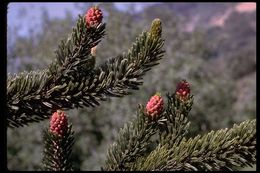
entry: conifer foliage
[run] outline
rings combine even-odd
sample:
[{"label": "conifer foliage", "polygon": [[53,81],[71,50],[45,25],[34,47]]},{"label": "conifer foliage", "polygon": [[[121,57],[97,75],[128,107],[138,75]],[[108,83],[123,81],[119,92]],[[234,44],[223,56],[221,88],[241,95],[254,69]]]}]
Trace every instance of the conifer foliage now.
[{"label": "conifer foliage", "polygon": [[43,170],[54,171],[72,171],[71,156],[72,147],[74,143],[74,132],[72,129],[72,124],[68,125],[68,119],[64,112],[60,110],[56,112],[51,116],[50,125],[49,129],[45,130],[43,138],[44,138],[44,149],[43,166]]},{"label": "conifer foliage", "polygon": [[[84,16],[79,15],[76,26],[66,40],[61,41],[56,52],[56,59],[45,69],[39,71],[25,72],[17,74],[9,74],[7,84],[7,127],[20,128],[33,122],[37,122],[47,119],[51,120],[49,128],[44,130],[43,169],[51,171],[70,171],[74,169],[71,160],[74,141],[74,132],[64,111],[70,109],[88,107],[95,107],[110,97],[122,97],[129,94],[134,90],[138,90],[145,73],[155,66],[164,55],[162,33],[162,25],[160,19],[155,19],[152,23],[150,29],[140,34],[127,53],[123,53],[107,60],[104,64],[95,65],[96,53],[98,44],[105,35],[105,23],[102,23],[103,14],[100,8],[95,6],[89,9]],[[153,170],[167,171],[192,170],[220,171],[229,170],[235,170],[240,167],[251,166],[256,163],[256,120],[248,120],[232,127],[190,137],[188,134],[191,123],[188,119],[193,103],[193,96],[191,92],[191,84],[185,80],[181,80],[174,91],[163,96],[159,92],[152,96],[145,106],[140,104],[136,113],[136,117],[121,128],[115,142],[109,147],[105,163],[101,169],[106,171]]]},{"label": "conifer foliage", "polygon": [[96,23],[88,28],[83,16],[79,16],[76,26],[66,40],[62,40],[56,52],[56,60],[47,68],[40,71],[24,72],[17,74],[9,74],[7,84],[7,123],[9,127],[20,127],[28,124],[31,122],[37,122],[49,118],[50,115],[58,109],[64,109],[62,110],[84,107],[95,106],[100,105],[100,101],[107,100],[108,97],[120,97],[130,94],[132,90],[138,90],[142,83],[142,79],[145,73],[155,66],[162,57],[164,52],[162,48],[164,43],[160,36],[161,24],[158,20],[152,24],[150,31],[145,31],[139,35],[134,43],[127,53],[122,54],[109,59],[103,64],[95,67],[95,55],[91,54],[91,50],[97,46],[101,39],[105,34],[105,23]]},{"label": "conifer foliage", "polygon": [[[120,131],[116,141],[108,150],[106,163],[103,169],[108,171],[115,170],[132,170],[153,171],[157,170],[162,171],[196,171],[200,170],[209,171],[216,171],[235,170],[242,167],[251,166],[256,162],[256,120],[246,121],[229,129],[228,128],[210,132],[206,134],[193,137],[187,138],[190,123],[187,119],[193,103],[193,95],[190,94],[190,85],[186,80],[182,80],[177,85],[176,91],[171,94],[167,94],[167,104],[165,110],[158,115],[158,119],[149,119],[146,114],[143,105],[139,106],[136,119],[124,126]],[[155,96],[146,104],[150,105]]]}]

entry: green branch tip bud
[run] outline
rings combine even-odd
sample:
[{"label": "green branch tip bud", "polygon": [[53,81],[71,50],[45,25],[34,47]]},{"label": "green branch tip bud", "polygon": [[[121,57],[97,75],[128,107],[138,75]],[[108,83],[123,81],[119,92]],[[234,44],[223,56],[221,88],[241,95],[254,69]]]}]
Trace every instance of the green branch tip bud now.
[{"label": "green branch tip bud", "polygon": [[161,96],[161,93],[157,91],[155,94],[155,95],[160,96]]},{"label": "green branch tip bud", "polygon": [[154,19],[151,25],[150,33],[151,37],[155,38],[154,39],[158,37],[161,37],[162,29],[161,20],[159,18],[155,18],[157,19]]}]

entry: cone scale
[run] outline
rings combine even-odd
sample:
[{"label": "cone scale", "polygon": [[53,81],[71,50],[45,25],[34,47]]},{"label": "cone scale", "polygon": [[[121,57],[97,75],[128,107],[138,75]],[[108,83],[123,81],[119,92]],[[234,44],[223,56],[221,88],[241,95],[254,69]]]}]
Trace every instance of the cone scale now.
[{"label": "cone scale", "polygon": [[67,130],[68,126],[68,121],[66,116],[64,112],[59,110],[57,112],[53,113],[52,117],[51,115],[50,125],[50,129],[49,127],[50,132],[59,136],[61,136],[65,134]]},{"label": "cone scale", "polygon": [[103,18],[103,14],[101,10],[96,6],[94,6],[87,10],[85,17],[86,22],[87,26],[88,27],[95,26],[101,23]]},{"label": "cone scale", "polygon": [[177,98],[184,102],[184,101],[188,100],[188,99],[190,95],[190,84],[185,80],[181,80],[183,81],[180,81],[177,85],[175,93]]},{"label": "cone scale", "polygon": [[163,111],[163,106],[164,104],[163,99],[160,94],[155,94],[157,95],[152,96],[148,102],[146,106],[146,114],[152,119],[156,119]]}]

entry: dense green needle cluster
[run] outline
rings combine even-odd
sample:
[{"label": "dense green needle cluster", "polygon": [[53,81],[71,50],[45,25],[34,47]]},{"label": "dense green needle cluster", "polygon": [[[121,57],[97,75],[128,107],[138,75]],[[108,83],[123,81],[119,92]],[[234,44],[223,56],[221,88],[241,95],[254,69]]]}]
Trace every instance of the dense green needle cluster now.
[{"label": "dense green needle cluster", "polygon": [[72,129],[72,125],[68,125],[68,129],[64,135],[60,136],[48,130],[46,130],[45,129],[43,138],[44,142],[43,160],[42,163],[43,164],[42,169],[46,171],[72,171],[73,167],[71,159],[71,154],[73,145],[75,141],[74,140],[74,132]]},{"label": "dense green needle cluster", "polygon": [[[122,97],[130,94],[134,90],[138,90],[143,83],[143,75],[158,63],[165,53],[163,49],[164,41],[162,37],[162,24],[160,19],[156,19],[152,22],[150,30],[141,33],[128,51],[109,59],[101,65],[96,65],[96,50],[98,44],[105,35],[105,24],[101,22],[103,17],[100,9],[92,8],[90,15],[85,18],[79,15],[76,26],[66,40],[61,41],[56,52],[56,58],[46,69],[16,74],[8,74],[7,87],[7,126],[16,128],[28,125],[32,122],[37,122],[47,119],[53,114],[49,129],[44,131],[43,170],[54,171],[73,171],[71,156],[74,140],[74,132],[72,128],[72,124],[68,124],[65,113],[60,110],[67,110],[77,108],[100,106],[101,101],[105,101],[110,97]],[[165,171],[196,171],[200,170],[215,171],[235,170],[242,167],[249,166],[256,163],[256,120],[248,120],[232,127],[194,136],[188,134],[191,123],[188,119],[193,103],[193,96],[190,92],[190,85],[186,80],[182,80],[177,86],[175,92],[166,94],[165,101],[160,94],[154,95],[146,105],[139,105],[136,117],[126,124],[120,130],[116,141],[109,147],[105,163],[101,169],[107,171],[152,171],[156,170]]]},{"label": "dense green needle cluster", "polygon": [[137,37],[136,41],[132,46],[127,53],[124,53],[113,58],[108,59],[105,63],[95,67],[95,57],[91,53],[91,49],[97,45],[105,34],[105,25],[103,22],[96,27],[87,28],[86,23],[83,17],[79,16],[76,27],[66,40],[61,42],[56,52],[57,58],[48,68],[41,71],[25,72],[13,75],[9,74],[7,84],[7,123],[9,127],[18,127],[23,126],[29,123],[46,119],[57,109],[70,109],[82,107],[96,106],[109,97],[121,97],[130,94],[132,90],[138,90],[142,82],[144,74],[154,66],[158,64],[158,60],[162,58],[164,50],[162,49],[164,42],[160,36],[154,37],[149,37],[149,31],[145,31]]},{"label": "dense green needle cluster", "polygon": [[119,171],[126,170],[130,171],[138,170],[149,171],[153,170],[166,171],[196,171],[201,170],[214,171],[235,170],[242,167],[251,166],[256,162],[256,121],[254,120],[244,122],[229,129],[228,128],[210,132],[206,134],[188,138],[185,136],[188,132],[190,123],[188,120],[188,115],[193,103],[193,97],[191,94],[186,101],[183,101],[175,94],[167,94],[167,98],[168,102],[165,111],[161,114],[159,119],[152,122],[147,120],[147,117],[141,105],[137,114],[137,118],[123,127],[120,131],[116,142],[109,148],[106,163],[103,169],[108,171],[115,170]]}]

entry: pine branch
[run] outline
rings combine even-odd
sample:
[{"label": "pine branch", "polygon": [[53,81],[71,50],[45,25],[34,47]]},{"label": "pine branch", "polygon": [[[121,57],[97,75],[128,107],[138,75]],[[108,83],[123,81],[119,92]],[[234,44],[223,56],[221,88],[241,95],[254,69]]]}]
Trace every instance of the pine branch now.
[{"label": "pine branch", "polygon": [[79,14],[79,18],[75,29],[74,27],[72,33],[68,36],[67,40],[63,40],[60,42],[58,50],[56,50],[56,54],[57,60],[50,65],[48,75],[53,76],[52,85],[58,84],[67,79],[77,80],[78,76],[85,76],[89,73],[94,69],[95,61],[95,57],[91,53],[91,48],[95,47],[101,40],[101,39],[105,34],[105,25],[103,22],[96,27],[86,27],[86,22],[83,17]]},{"label": "pine branch", "polygon": [[48,130],[44,130],[44,155],[42,163],[43,163],[43,170],[48,171],[71,171],[73,170],[71,162],[71,155],[72,147],[74,143],[74,133],[72,130],[72,125],[69,125],[68,128],[67,132],[61,137],[57,135],[52,133]]},{"label": "pine branch", "polygon": [[168,100],[167,108],[161,119],[159,121],[159,127],[160,143],[164,145],[164,144],[168,144],[170,146],[176,142],[178,143],[188,132],[188,129],[190,125],[190,123],[188,120],[188,115],[192,108],[193,100],[193,96],[191,95],[188,96],[186,101],[185,102],[177,98],[176,92],[171,95],[169,94],[166,95]]},{"label": "pine branch", "polygon": [[182,170],[188,171],[201,170],[216,171],[235,170],[239,168],[247,166],[251,166],[256,163],[256,119],[249,121],[245,121],[238,125],[235,124],[232,129],[224,129],[216,131],[212,131],[205,135],[201,136],[199,135],[194,138],[187,140],[184,137],[179,144],[175,143],[170,150],[164,145],[159,145],[155,150],[151,152],[149,156],[137,162],[136,170],[168,170],[177,171]]},{"label": "pine branch", "polygon": [[141,105],[137,114],[137,118],[134,121],[127,124],[120,130],[118,137],[115,143],[109,148],[105,165],[105,167],[101,169],[108,171],[117,170],[115,171],[122,170],[120,171],[128,170],[132,163],[136,161],[138,157],[142,156],[147,153],[151,144],[150,138],[155,134],[156,130],[156,123],[152,121],[150,121],[144,112],[144,109]]},{"label": "pine branch", "polygon": [[41,71],[33,71],[28,73],[24,72],[12,75],[8,74],[7,87],[7,105],[8,109],[7,120],[9,127],[18,127],[26,125],[31,122],[37,122],[48,118],[52,113],[54,111],[63,107],[62,103],[52,106],[53,101],[55,103],[55,95],[51,96],[49,93],[60,88],[65,88],[74,81],[79,81],[79,76],[86,76],[94,67],[95,59],[90,53],[91,48],[97,45],[100,41],[100,40],[104,35],[105,24],[101,24],[96,27],[86,27],[86,23],[83,17],[79,15],[76,28],[73,28],[73,31],[66,41],[62,40],[56,53],[57,54],[56,59],[48,68]]},{"label": "pine branch", "polygon": [[[144,137],[152,131],[153,131],[152,135],[155,137],[156,132],[159,132],[160,139],[157,144],[153,140],[152,142],[151,135],[147,140],[146,150],[140,150],[138,145],[132,145],[136,152],[134,154],[128,153],[127,144],[131,143],[132,139],[128,137],[130,133],[132,136],[136,136],[138,129],[133,125],[130,131],[127,125],[123,130],[122,130],[116,143],[109,150],[106,170],[128,170],[149,171],[153,170],[168,171],[177,171],[212,170],[218,171],[233,170],[247,166],[252,166],[256,161],[256,120],[246,121],[237,126],[236,124],[230,129],[224,129],[211,132],[202,136],[199,135],[194,138],[189,138],[187,141],[186,136],[189,125],[187,118],[188,114],[191,109],[193,101],[193,97],[190,93],[189,84],[185,81],[181,81],[178,86],[174,94],[171,95],[167,94],[168,102],[166,109],[162,112],[161,110],[163,103],[162,97],[158,95],[153,96],[147,104],[146,109],[142,111],[153,124],[150,130],[144,130]],[[129,158],[127,157],[134,158],[131,162],[122,162],[123,158]],[[137,142],[137,144],[142,143],[142,138]],[[151,147],[151,144],[155,144],[156,146]],[[159,115],[155,113],[160,112]]]},{"label": "pine branch", "polygon": [[[138,90],[138,86],[142,84],[142,76],[154,66],[158,64],[158,60],[162,58],[164,50],[162,50],[163,42],[160,34],[154,34],[154,29],[149,32],[143,32],[137,39],[127,54],[124,54],[108,60],[106,63],[85,73],[78,70],[83,68],[77,68],[84,56],[81,49],[76,47],[79,43],[73,34],[72,41],[76,46],[68,49],[68,51],[62,54],[62,49],[67,50],[67,47],[71,47],[71,40],[59,49],[57,54],[58,60],[51,65],[49,69],[38,72],[22,73],[18,75],[8,76],[7,90],[8,110],[7,122],[9,127],[19,127],[27,124],[31,122],[35,122],[40,121],[49,117],[53,111],[63,108],[64,110],[82,107],[96,106],[100,104],[99,101],[103,101],[112,96],[117,97],[121,97],[125,95],[131,94],[130,90]],[[103,33],[102,29],[93,29],[91,34],[86,34],[86,37],[82,43],[91,45],[82,46],[88,53],[91,46],[97,45],[97,40],[101,38]],[[86,66],[82,69],[88,69],[91,64],[86,64],[82,63]],[[160,24],[157,19],[156,25],[158,25],[156,29],[161,28]],[[73,31],[74,35],[81,33],[78,31]],[[74,56],[70,56],[72,51]],[[103,25],[98,25],[102,28]],[[40,80],[35,80],[37,78]]]},{"label": "pine branch", "polygon": [[72,171],[71,156],[72,147],[74,143],[74,132],[72,129],[72,124],[68,125],[68,119],[66,113],[61,110],[57,110],[52,116],[50,120],[50,124],[49,128],[44,131],[44,137],[43,135],[44,145],[44,150],[43,152],[44,156],[42,161],[43,169],[43,170],[54,171]]}]

